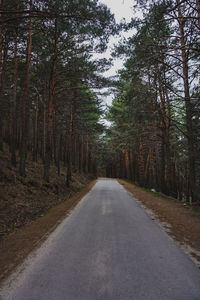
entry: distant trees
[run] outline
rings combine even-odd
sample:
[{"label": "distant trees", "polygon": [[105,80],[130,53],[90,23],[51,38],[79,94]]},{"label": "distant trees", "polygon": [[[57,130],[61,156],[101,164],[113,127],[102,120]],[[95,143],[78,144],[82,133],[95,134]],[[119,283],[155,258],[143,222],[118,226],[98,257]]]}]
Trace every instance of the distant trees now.
[{"label": "distant trees", "polygon": [[[0,150],[3,151],[3,142],[7,142],[10,148],[12,166],[18,166],[20,175],[25,177],[27,156],[31,154],[34,162],[41,158],[44,164],[44,177],[45,181],[50,181],[50,164],[54,161],[60,173],[60,160],[66,167],[66,185],[70,184],[72,170],[77,170],[96,173],[95,143],[97,142],[97,135],[103,131],[99,121],[101,110],[97,95],[92,92],[91,88],[101,88],[103,84],[103,79],[98,73],[102,72],[109,64],[106,60],[92,61],[92,52],[104,52],[110,34],[116,33],[116,25],[113,16],[105,5],[90,0],[68,1],[64,0],[44,1],[36,1],[32,0],[26,1],[8,1],[0,2],[0,98]],[[19,152],[19,165],[17,162]]]},{"label": "distant trees", "polygon": [[199,14],[198,1],[157,1],[153,3],[142,1],[137,1],[145,14],[143,20],[134,19],[130,25],[137,28],[137,33],[124,44],[120,44],[117,48],[115,55],[125,54],[129,56],[125,64],[125,69],[121,72],[121,76],[115,99],[107,117],[114,123],[107,133],[107,142],[114,152],[107,168],[110,176],[125,177],[135,180],[142,186],[153,187],[162,192],[180,199],[194,201],[199,198],[200,175],[198,154],[200,142],[199,95]]}]

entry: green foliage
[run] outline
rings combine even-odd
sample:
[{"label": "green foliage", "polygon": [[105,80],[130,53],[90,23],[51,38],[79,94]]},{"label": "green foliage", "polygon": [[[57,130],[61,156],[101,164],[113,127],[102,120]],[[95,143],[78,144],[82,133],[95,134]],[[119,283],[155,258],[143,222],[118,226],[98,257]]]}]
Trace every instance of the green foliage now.
[{"label": "green foliage", "polygon": [[[120,73],[120,78],[114,100],[106,116],[112,123],[105,138],[106,148],[110,148],[113,154],[107,164],[110,171],[109,175],[118,177],[120,176],[132,179],[149,188],[153,187],[166,194],[181,199],[185,198],[189,201],[190,195],[196,193],[195,197],[198,198],[196,190],[199,183],[199,161],[198,157],[199,137],[199,92],[198,87],[199,69],[197,64],[199,59],[198,50],[198,44],[195,40],[198,34],[196,13],[195,9],[196,5],[195,0],[191,6],[188,2],[160,1],[137,1],[136,9],[142,10],[144,18],[134,18],[126,28],[135,28],[136,32],[132,37],[119,43],[113,52],[113,56],[126,56],[124,68]],[[197,183],[191,184],[192,168],[197,170],[198,177]],[[195,146],[192,153],[190,137],[193,133]],[[183,58],[183,48],[181,40],[186,44],[186,58]],[[190,92],[189,99],[186,95],[186,84]],[[183,24],[181,23],[180,10],[183,14]],[[195,161],[195,167],[191,167],[191,160]],[[188,125],[191,120],[192,132]],[[190,105],[192,109],[190,113],[187,112]],[[189,79],[188,85],[186,75]]]},{"label": "green foliage", "polygon": [[[111,85],[111,81],[103,77],[102,73],[110,67],[112,61],[105,59],[94,60],[92,54],[105,52],[109,36],[118,32],[119,28],[116,24],[113,16],[107,6],[96,0],[46,0],[42,1],[2,1],[2,25],[0,34],[3,39],[2,54],[8,43],[9,50],[6,73],[4,103],[0,105],[4,107],[3,130],[5,134],[4,140],[8,141],[12,140],[13,145],[21,147],[20,143],[24,128],[28,128],[27,141],[28,148],[33,152],[33,159],[37,159],[39,153],[44,162],[45,177],[48,182],[50,162],[52,159],[57,164],[59,173],[59,161],[63,160],[67,168],[67,183],[70,181],[71,164],[76,168],[86,172],[90,171],[96,173],[95,168],[96,153],[99,141],[99,135],[103,134],[104,127],[101,122],[102,108],[97,95],[92,89]],[[18,132],[7,132],[7,125],[9,121],[17,127]],[[26,81],[28,88],[28,95],[25,107],[23,107],[24,87]],[[28,127],[23,126],[23,117],[20,121],[20,116],[26,115]],[[17,99],[13,101],[13,85],[16,86]],[[32,42],[27,50],[29,35],[32,35]],[[28,57],[31,61],[27,75],[27,67]],[[0,68],[2,68],[3,56],[0,62]],[[17,78],[14,84],[14,73]]]}]

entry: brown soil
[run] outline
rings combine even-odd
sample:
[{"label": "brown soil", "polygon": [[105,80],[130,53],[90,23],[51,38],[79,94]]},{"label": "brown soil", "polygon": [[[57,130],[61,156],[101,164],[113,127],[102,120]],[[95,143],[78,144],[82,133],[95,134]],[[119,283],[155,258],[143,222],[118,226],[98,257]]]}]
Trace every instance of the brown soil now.
[{"label": "brown soil", "polygon": [[43,180],[43,167],[42,162],[35,163],[28,159],[26,167],[26,172],[27,174],[25,178],[18,175],[18,169],[13,167],[10,162],[9,152],[5,151],[4,153],[0,152],[0,236],[3,236],[11,232],[15,229],[25,225],[31,220],[34,220],[43,215],[51,208],[66,200],[87,185],[94,178],[89,175],[81,174],[77,172],[73,172],[70,188],[67,188],[65,183],[66,175],[66,167],[61,167],[60,177],[58,176],[56,166],[51,166],[50,182],[48,183]]},{"label": "brown soil", "polygon": [[17,170],[11,164],[8,150],[0,154],[0,271],[0,281],[6,278],[15,268],[18,264],[22,262],[27,255],[31,251],[51,232],[73,207],[90,189],[95,183],[94,178],[90,175],[81,174],[77,172],[73,172],[70,188],[66,188],[65,179],[66,168],[62,167],[59,177],[55,166],[51,166],[50,184],[43,181],[43,167],[41,162],[35,163],[28,159],[26,170],[27,176],[24,178],[19,176]]},{"label": "brown soil", "polygon": [[32,221],[25,225],[25,226],[15,230],[11,233],[7,235],[0,239],[0,281],[6,278],[26,257],[31,251],[43,241],[46,239],[49,234],[62,220],[81,199],[92,188],[96,181],[94,179],[90,184],[81,191],[69,199],[53,208],[44,216],[37,218],[37,220]]},{"label": "brown soil", "polygon": [[196,213],[192,207],[186,206],[179,202],[174,199],[159,195],[153,192],[143,190],[132,183],[128,182],[124,180],[118,180],[128,191],[132,193],[134,197],[138,200],[147,208],[151,210],[154,214],[156,219],[158,219],[165,228],[168,233],[187,251],[193,258],[196,262],[200,262],[200,216],[198,207]]}]

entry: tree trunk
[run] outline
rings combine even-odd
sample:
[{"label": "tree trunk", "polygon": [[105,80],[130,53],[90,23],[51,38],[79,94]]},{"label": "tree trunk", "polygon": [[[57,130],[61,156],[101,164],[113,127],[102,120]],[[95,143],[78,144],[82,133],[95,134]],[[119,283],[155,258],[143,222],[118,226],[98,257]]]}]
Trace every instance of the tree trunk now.
[{"label": "tree trunk", "polygon": [[39,102],[39,97],[37,94],[36,99],[36,107],[35,112],[34,129],[34,133],[33,150],[33,161],[36,162],[37,162],[38,156],[38,118]]},{"label": "tree trunk", "polygon": [[196,5],[198,17],[198,24],[200,27],[200,0],[196,0]]},{"label": "tree trunk", "polygon": [[79,172],[83,172],[83,151],[84,153],[83,144],[83,137],[81,134],[79,145]]},{"label": "tree trunk", "polygon": [[19,174],[24,177],[26,174],[25,169],[27,153],[27,143],[29,132],[29,105],[30,107],[28,93],[30,77],[31,60],[32,42],[32,19],[31,15],[32,7],[32,0],[28,3],[30,3],[29,16],[29,33],[27,46],[26,67],[26,72],[24,84],[24,93],[22,111],[22,135],[20,151],[20,159],[19,170]]},{"label": "tree trunk", "polygon": [[196,201],[195,189],[196,183],[195,185],[196,180],[195,171],[195,160],[194,139],[193,133],[192,116],[192,107],[191,103],[189,86],[188,69],[188,59],[187,57],[185,41],[184,26],[183,16],[182,16],[180,0],[177,0],[178,6],[179,27],[180,35],[181,46],[182,66],[183,71],[184,91],[185,100],[186,116],[186,120],[187,134],[188,144],[189,166],[189,193],[192,200],[192,201]]},{"label": "tree trunk", "polygon": [[89,152],[89,151],[88,147],[89,149],[88,145],[89,147],[88,140],[88,131],[86,135],[85,146],[85,173],[88,173],[88,165],[89,159],[88,161],[89,156],[88,158]]},{"label": "tree trunk", "polygon": [[66,182],[67,188],[68,186],[69,188],[72,175],[72,144],[73,128],[73,103],[71,103],[70,108],[70,121],[69,128],[68,141],[67,158],[67,167]]},{"label": "tree trunk", "polygon": [[140,135],[139,138],[139,155],[138,157],[139,161],[138,159],[139,173],[139,184],[142,186],[144,186],[144,166],[143,151],[142,139]]},{"label": "tree trunk", "polygon": [[43,98],[43,137],[42,152],[42,158],[44,163],[45,158],[46,148],[46,106],[45,102],[46,98],[45,96],[45,92],[44,91]]},{"label": "tree trunk", "polygon": [[129,166],[130,164],[128,150],[128,146],[125,150],[125,162],[126,174],[126,178],[129,179],[130,179],[130,170]]},{"label": "tree trunk", "polygon": [[50,77],[49,90],[49,94],[48,113],[47,126],[46,145],[44,163],[44,181],[49,182],[50,171],[51,151],[51,145],[53,130],[53,124],[54,110],[54,106],[55,86],[56,71],[57,61],[57,37],[56,22],[55,25],[55,35],[54,52],[52,65],[52,69]]},{"label": "tree trunk", "polygon": [[14,56],[14,66],[13,85],[13,101],[12,120],[12,125],[11,144],[11,161],[12,165],[16,167],[16,148],[17,130],[17,107],[16,103],[17,91],[17,78],[18,68],[17,47],[17,30],[15,33],[15,37]]},{"label": "tree trunk", "polygon": [[166,98],[167,104],[167,109],[168,111],[166,124],[165,141],[165,146],[166,152],[165,150],[166,156],[166,180],[165,178],[166,183],[167,193],[168,195],[172,195],[172,181],[171,179],[172,175],[171,158],[170,139],[170,135],[169,135],[171,124],[171,106],[169,98],[168,93],[166,86],[166,80],[165,71],[164,73],[164,77],[165,85],[164,90]]},{"label": "tree trunk", "polygon": [[150,158],[150,150],[149,150],[146,160],[145,166],[144,177],[144,181],[146,187],[148,184],[148,174],[149,170]]},{"label": "tree trunk", "polygon": [[[2,100],[3,95],[1,91],[2,91],[2,81],[3,67],[2,58],[3,42],[3,27],[1,23],[0,24],[0,66],[1,78],[0,95],[0,151],[3,151],[3,124],[2,120],[3,108],[3,98]],[[2,0],[0,0],[0,10],[2,5]],[[1,14],[0,12],[0,16],[1,18]]]},{"label": "tree trunk", "polygon": [[[0,86],[0,151],[3,151],[3,127],[4,113],[5,109],[4,104],[4,94],[6,78],[6,69],[7,65],[8,51],[8,41],[6,37],[5,38],[5,43],[3,53],[3,59],[1,72],[1,76],[0,81],[1,79]],[[2,41],[1,42],[2,44]]]},{"label": "tree trunk", "polygon": [[160,173],[160,180],[161,190],[164,194],[165,193],[167,192],[165,178],[165,169],[166,165],[165,156],[165,149],[166,131],[166,119],[165,100],[164,95],[162,87],[161,78],[161,73],[159,68],[158,70],[158,80],[159,92],[161,107],[160,112],[161,122],[160,120],[161,144],[161,153],[160,151],[161,156],[160,159],[161,157],[160,166],[161,164]]},{"label": "tree trunk", "polygon": [[60,175],[60,161],[62,158],[62,134],[60,134],[59,144],[58,149],[58,151],[57,156],[58,154],[57,161],[57,173],[59,177]]}]

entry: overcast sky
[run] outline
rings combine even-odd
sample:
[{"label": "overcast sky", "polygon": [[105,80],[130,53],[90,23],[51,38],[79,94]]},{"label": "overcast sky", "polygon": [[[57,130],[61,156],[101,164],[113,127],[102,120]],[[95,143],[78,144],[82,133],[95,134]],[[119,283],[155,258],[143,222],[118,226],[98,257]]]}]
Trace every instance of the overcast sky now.
[{"label": "overcast sky", "polygon": [[[105,4],[111,11],[115,16],[116,22],[119,23],[123,18],[128,22],[130,21],[133,16],[133,10],[132,8],[134,4],[134,0],[100,0],[100,2]],[[123,67],[123,60],[121,59],[115,59],[114,64],[110,69],[110,70],[104,73],[105,76],[113,76],[117,74],[117,71]],[[119,41],[120,37],[116,37],[111,37],[110,40],[109,44],[108,49],[103,55],[103,57],[109,58],[110,56],[111,49],[115,43],[116,44]],[[108,96],[102,99],[104,103],[110,105],[112,101],[113,95]],[[122,36],[128,37],[132,35],[134,31],[127,33],[121,33]]]},{"label": "overcast sky", "polygon": [[132,0],[101,0],[100,2],[105,4],[106,5],[110,8],[112,13],[114,13],[115,17],[115,18],[118,23],[124,18],[127,20],[125,21],[130,21],[131,18],[133,14],[132,9],[132,5],[133,7],[134,1]]}]

